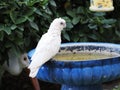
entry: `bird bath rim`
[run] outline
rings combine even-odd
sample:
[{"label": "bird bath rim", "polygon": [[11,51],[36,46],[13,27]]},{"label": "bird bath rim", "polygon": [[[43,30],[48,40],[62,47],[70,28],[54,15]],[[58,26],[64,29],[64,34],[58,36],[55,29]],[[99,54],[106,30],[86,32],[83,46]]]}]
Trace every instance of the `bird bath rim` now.
[{"label": "bird bath rim", "polygon": [[[114,46],[114,49],[120,49],[120,45],[118,44],[112,43],[98,42],[70,42],[68,43],[62,43],[61,45],[61,49],[67,46],[71,47],[76,46],[81,46],[79,45],[84,46],[82,45],[86,46],[90,46],[88,45],[93,46],[100,46],[108,48],[109,46],[109,48],[113,48]],[[84,61],[84,60],[77,60],[71,61],[73,60],[56,60],[52,58],[51,60],[55,62],[55,61],[58,62],[75,62]],[[35,49],[31,50],[28,54],[29,57],[31,57]],[[89,60],[85,60],[86,61],[90,61],[97,60],[99,59],[87,59]],[[115,55],[117,56],[114,56],[114,58],[116,58],[120,57],[120,55]],[[108,59],[108,58],[104,58],[100,60],[104,60]],[[120,51],[117,53],[120,54]],[[113,58],[113,57],[109,57],[109,58]],[[105,45],[106,45],[106,46],[105,47]],[[58,51],[58,53],[59,53],[59,52]]]},{"label": "bird bath rim", "polygon": [[[105,58],[98,60],[99,59],[95,60],[84,60],[86,61],[82,60],[84,61],[80,60],[72,60],[74,61],[70,60],[65,61],[67,60],[58,60],[52,59],[49,61],[47,62],[51,64],[50,66],[54,65],[56,67],[61,67],[61,65],[66,65],[63,67],[70,67],[68,65],[77,67],[80,67],[81,66],[81,62],[82,63],[82,67],[95,66],[102,66],[102,64],[105,60],[106,62],[106,66],[108,64],[109,66],[110,62],[114,59],[113,58],[117,60],[118,58],[118,61],[114,62],[114,64],[118,62],[119,62],[120,55],[118,56],[109,58]],[[80,45],[83,46],[97,46],[95,47],[99,46],[113,49],[113,48],[115,49],[111,52],[116,51],[117,51],[118,54],[120,54],[120,45],[118,44],[111,43],[99,42],[74,42],[76,43],[72,42],[73,43],[69,42],[71,43],[63,43],[61,44],[61,48],[59,49],[61,49],[65,48],[69,46],[69,47],[80,46]],[[34,48],[33,50],[32,50],[28,53],[28,57],[31,58],[35,50]],[[66,64],[63,63],[68,63],[68,64],[67,66]]]}]

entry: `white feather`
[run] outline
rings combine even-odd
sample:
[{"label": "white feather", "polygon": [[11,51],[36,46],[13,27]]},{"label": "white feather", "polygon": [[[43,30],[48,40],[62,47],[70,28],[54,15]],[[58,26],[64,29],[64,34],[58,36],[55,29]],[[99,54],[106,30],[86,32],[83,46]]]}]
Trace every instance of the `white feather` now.
[{"label": "white feather", "polygon": [[32,57],[31,59],[32,61],[28,68],[30,69],[30,73],[29,76],[33,78],[37,75],[39,69],[43,64],[49,60],[54,56],[56,55],[59,50],[61,42],[61,31],[64,30],[62,29],[66,27],[66,23],[64,19],[58,18],[56,18],[51,24],[48,30],[48,32],[43,35],[37,45],[35,52]]}]

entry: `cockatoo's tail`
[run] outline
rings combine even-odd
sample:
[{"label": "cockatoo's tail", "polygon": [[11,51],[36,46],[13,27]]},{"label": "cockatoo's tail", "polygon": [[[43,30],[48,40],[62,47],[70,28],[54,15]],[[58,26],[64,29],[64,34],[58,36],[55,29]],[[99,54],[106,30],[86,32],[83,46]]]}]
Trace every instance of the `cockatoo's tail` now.
[{"label": "cockatoo's tail", "polygon": [[32,57],[31,59],[32,61],[28,68],[30,69],[30,74],[29,76],[34,78],[37,74],[39,69],[43,64],[49,60],[54,56],[56,55],[59,50],[61,42],[61,31],[64,30],[62,29],[66,27],[66,23],[64,19],[60,18],[55,18],[57,19],[54,19],[50,26],[48,30],[48,32],[43,35],[42,36],[40,40],[37,45],[35,52]]},{"label": "cockatoo's tail", "polygon": [[90,4],[91,4],[90,9],[92,11],[100,11],[102,12],[107,11],[113,11],[114,9],[113,4],[113,0],[89,0],[91,1]]}]

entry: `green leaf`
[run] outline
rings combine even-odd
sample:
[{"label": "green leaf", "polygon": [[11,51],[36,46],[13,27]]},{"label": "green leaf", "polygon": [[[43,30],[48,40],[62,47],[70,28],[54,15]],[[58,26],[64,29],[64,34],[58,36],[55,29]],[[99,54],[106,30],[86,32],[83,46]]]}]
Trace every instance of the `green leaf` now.
[{"label": "green leaf", "polygon": [[36,13],[41,16],[42,16],[42,12],[38,9],[36,9],[35,13]]},{"label": "green leaf", "polygon": [[17,28],[22,31],[24,31],[24,27],[22,26],[18,26]]},{"label": "green leaf", "polygon": [[79,24],[80,18],[81,17],[74,17],[72,21],[72,22],[75,26],[78,22]]},{"label": "green leaf", "polygon": [[10,15],[10,17],[14,24],[20,24],[26,21],[27,19],[27,17],[21,16],[18,17],[17,18],[18,14],[17,12],[12,12],[11,10]]},{"label": "green leaf", "polygon": [[97,25],[92,24],[88,24],[88,26],[90,29],[94,29],[97,30]]},{"label": "green leaf", "polygon": [[76,15],[74,14],[76,13],[71,10],[68,10],[67,13],[68,15],[74,18]]},{"label": "green leaf", "polygon": [[21,17],[17,19],[16,18],[15,24],[20,24],[26,21],[28,19],[25,17]]},{"label": "green leaf", "polygon": [[77,10],[77,14],[84,14],[84,8],[82,7],[78,7]]},{"label": "green leaf", "polygon": [[40,0],[40,5],[45,6],[48,2],[50,0]]},{"label": "green leaf", "polygon": [[116,35],[120,37],[120,31],[116,30],[115,31]]},{"label": "green leaf", "polygon": [[66,17],[61,17],[67,22],[71,22],[71,19],[69,17],[65,16]]},{"label": "green leaf", "polygon": [[93,14],[95,15],[93,16],[99,16],[97,17],[101,16],[103,16],[107,15],[103,12],[97,12]]},{"label": "green leaf", "polygon": [[66,23],[68,29],[69,27],[69,29],[73,28],[73,25],[71,23]]},{"label": "green leaf", "polygon": [[56,7],[56,4],[54,0],[50,0],[49,2],[52,6]]},{"label": "green leaf", "polygon": [[15,30],[17,27],[14,23],[11,27],[11,30]]},{"label": "green leaf", "polygon": [[70,41],[70,39],[69,35],[65,32],[64,31],[63,35],[66,40]]},{"label": "green leaf", "polygon": [[10,13],[10,17],[13,22],[14,24],[15,22],[15,20],[16,14],[11,11]]},{"label": "green leaf", "polygon": [[30,22],[31,27],[36,30],[39,31],[39,28],[37,24],[33,22]]},{"label": "green leaf", "polygon": [[4,30],[9,36],[11,33],[11,27],[7,26],[6,27],[5,25]]},{"label": "green leaf", "polygon": [[28,21],[33,22],[34,20],[34,16],[29,16],[31,17],[27,17]]},{"label": "green leaf", "polygon": [[105,28],[111,28],[112,26],[113,25],[106,24],[102,26]]},{"label": "green leaf", "polygon": [[38,0],[26,0],[25,2],[27,6],[32,6],[36,3],[40,1]]},{"label": "green leaf", "polygon": [[97,36],[93,34],[89,35],[88,36],[88,37],[94,40],[97,40]]},{"label": "green leaf", "polygon": [[23,17],[29,17],[29,16],[33,15],[33,13],[38,9],[34,7],[30,7],[27,11],[23,13]]},{"label": "green leaf", "polygon": [[117,21],[114,19],[104,19],[103,21],[102,19],[102,24],[113,24]]}]

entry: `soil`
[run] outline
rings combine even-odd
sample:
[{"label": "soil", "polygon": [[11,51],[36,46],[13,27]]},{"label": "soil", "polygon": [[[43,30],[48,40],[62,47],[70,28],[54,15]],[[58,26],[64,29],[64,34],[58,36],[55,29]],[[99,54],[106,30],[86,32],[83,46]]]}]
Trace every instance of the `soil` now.
[{"label": "soil", "polygon": [[[6,72],[5,73],[2,79],[2,84],[0,88],[0,90],[34,90],[33,86],[30,79],[24,70],[23,71],[19,76],[13,76]],[[49,83],[47,82],[39,81],[40,86],[41,90],[49,90],[47,89],[52,90],[60,90],[60,85],[56,84]],[[119,79],[117,80],[116,80],[106,83],[103,84],[104,90],[111,90],[119,85],[120,81],[120,79]]]}]

